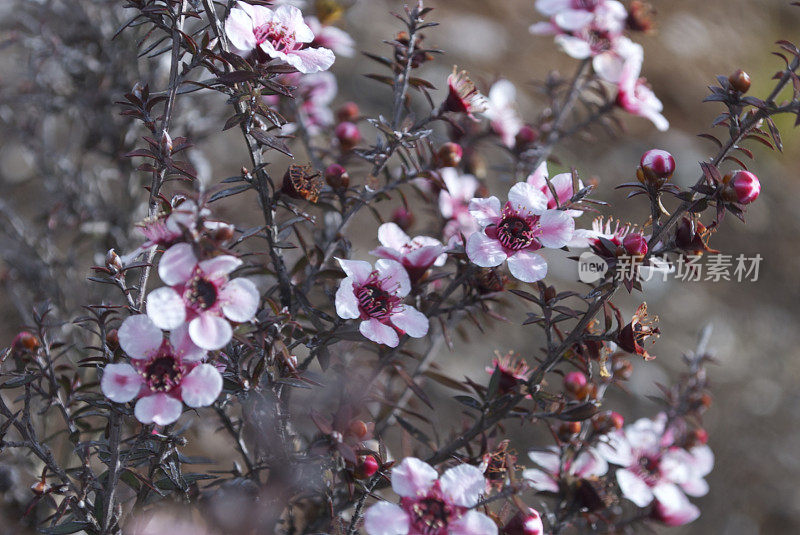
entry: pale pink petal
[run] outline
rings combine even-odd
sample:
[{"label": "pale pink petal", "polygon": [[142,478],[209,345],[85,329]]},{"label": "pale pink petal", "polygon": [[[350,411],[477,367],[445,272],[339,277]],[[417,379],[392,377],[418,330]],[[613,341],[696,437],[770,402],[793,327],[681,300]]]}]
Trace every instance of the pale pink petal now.
[{"label": "pale pink petal", "polygon": [[178,243],[169,248],[163,255],[160,260],[158,266],[158,272],[161,279],[165,284],[172,286],[184,283],[190,279],[197,264],[197,258],[191,245],[187,243]]},{"label": "pale pink petal", "polygon": [[[236,48],[242,51],[249,51],[255,48],[257,43],[253,29],[253,22],[246,11],[238,6],[231,10],[229,15],[225,22],[225,31],[229,41]],[[247,5],[243,3],[241,5]]]},{"label": "pale pink petal", "polygon": [[532,487],[538,491],[551,492],[559,492],[559,486],[556,480],[551,475],[544,471],[537,469],[525,469],[522,474],[523,479]]},{"label": "pale pink petal", "polygon": [[250,279],[240,277],[227,282],[220,290],[218,298],[221,302],[222,310],[225,316],[232,321],[241,323],[251,321],[254,317],[257,311],[260,300],[260,294],[255,284]]},{"label": "pale pink petal", "polygon": [[528,454],[529,458],[535,463],[551,474],[559,474],[561,467],[561,462],[559,454],[556,447],[553,446],[548,449],[543,451],[537,450],[531,450]]},{"label": "pale pink petal", "polygon": [[274,18],[284,24],[290,31],[294,32],[296,41],[303,43],[307,43],[313,41],[314,35],[309,26],[305,23],[301,10],[294,6],[288,5],[281,5],[274,12]]},{"label": "pale pink petal", "polygon": [[376,319],[372,318],[361,322],[359,329],[362,335],[373,342],[386,345],[390,347],[397,347],[399,340],[397,332],[391,327],[382,323]]},{"label": "pale pink petal", "polygon": [[400,329],[413,338],[421,338],[427,334],[429,327],[429,320],[424,314],[413,307],[406,305],[402,305],[402,311],[392,314],[391,319],[391,323],[396,327]]},{"label": "pale pink petal", "polygon": [[529,33],[536,35],[552,35],[557,34],[560,30],[556,25],[551,22],[545,22],[541,21],[533,24],[529,26]]},{"label": "pale pink petal", "polygon": [[147,315],[157,327],[167,330],[174,329],[183,324],[186,318],[186,311],[185,304],[181,296],[174,290],[170,287],[162,287],[151,292],[147,297]]},{"label": "pale pink petal", "polygon": [[470,260],[477,265],[481,267],[494,267],[500,265],[507,259],[507,255],[500,242],[490,238],[483,232],[475,232],[467,238],[466,252]]},{"label": "pale pink petal", "polygon": [[492,85],[488,94],[488,97],[493,107],[498,107],[502,108],[514,105],[516,102],[516,89],[513,83],[506,79],[500,79]]},{"label": "pale pink petal", "polygon": [[712,471],[714,464],[714,454],[710,447],[706,445],[692,447],[689,451],[692,457],[691,465],[692,473],[698,476],[703,477]]},{"label": "pale pink petal", "polygon": [[154,423],[161,426],[170,424],[174,422],[180,417],[183,407],[181,401],[162,393],[158,393],[139,399],[135,406],[134,411],[135,416],[141,423],[146,424]]},{"label": "pale pink petal", "polygon": [[405,245],[409,244],[411,240],[407,234],[394,222],[390,222],[380,225],[378,231],[378,240],[383,246],[399,250]]},{"label": "pale pink petal", "polygon": [[208,364],[200,364],[193,369],[189,374],[185,376],[181,382],[181,397],[186,405],[193,408],[212,405],[221,392],[223,381],[220,373],[215,366]]},{"label": "pale pink petal", "polygon": [[405,257],[405,261],[412,266],[421,267],[429,267],[435,263],[442,262],[437,265],[442,265],[446,260],[446,256],[444,253],[444,247],[438,242],[436,245],[420,247],[408,253]]},{"label": "pale pink petal", "polygon": [[497,524],[488,516],[473,510],[468,511],[460,518],[456,522],[450,523],[447,531],[448,535],[497,535],[498,531]]},{"label": "pale pink petal", "polygon": [[108,364],[103,369],[103,374],[101,382],[101,388],[104,395],[112,401],[119,403],[125,403],[135,398],[139,392],[143,383],[142,378],[130,364],[124,363],[117,364]]},{"label": "pale pink petal", "polygon": [[142,359],[147,358],[157,352],[163,341],[163,333],[146,314],[138,314],[129,317],[122,323],[118,331],[119,342],[120,346],[129,357],[136,359]]},{"label": "pale pink petal", "polygon": [[406,512],[397,505],[386,502],[378,502],[367,509],[364,516],[364,528],[369,535],[404,535],[408,534],[410,525],[410,520]]},{"label": "pale pink petal", "polygon": [[666,525],[674,527],[684,525],[692,522],[700,517],[700,510],[685,497],[681,495],[682,498],[676,497],[670,501],[670,505],[666,505],[656,501],[656,513],[659,520]]},{"label": "pale pink petal", "polygon": [[605,440],[598,443],[597,447],[598,453],[606,459],[610,463],[622,466],[630,466],[636,459],[630,445],[622,432],[617,432],[606,435]]},{"label": "pale pink petal", "polygon": [[618,469],[616,473],[616,477],[623,495],[639,507],[644,507],[651,503],[653,499],[653,493],[645,481],[632,472],[626,469]]},{"label": "pale pink petal", "polygon": [[482,494],[486,493],[486,480],[481,470],[474,466],[466,464],[461,464],[445,471],[439,480],[440,487],[446,499],[451,503],[465,507],[472,507],[477,504]]},{"label": "pale pink petal", "polygon": [[554,38],[557,45],[561,47],[566,54],[576,59],[585,59],[591,56],[591,48],[589,43],[581,38],[565,35],[559,35]]},{"label": "pale pink petal", "polygon": [[660,462],[660,467],[662,475],[665,479],[678,483],[685,481],[689,478],[690,474],[689,469],[689,464],[691,461],[691,455],[684,449],[675,447],[671,448],[662,455]]},{"label": "pale pink petal", "polygon": [[237,2],[236,6],[237,8],[245,11],[250,17],[255,28],[273,20],[273,11],[269,8],[265,6],[252,5],[245,2]]},{"label": "pale pink petal", "polygon": [[578,455],[570,468],[571,472],[580,478],[586,478],[594,476],[602,476],[607,472],[608,468],[607,461],[591,450],[585,450]]},{"label": "pale pink petal", "polygon": [[189,333],[188,324],[185,323],[170,332],[170,343],[174,350],[181,359],[185,361],[199,361],[205,359],[207,352],[196,345],[191,339]]},{"label": "pale pink petal", "polygon": [[388,247],[380,246],[370,251],[370,255],[376,256],[380,258],[384,258],[402,262],[404,255],[399,251],[395,249]]},{"label": "pale pink petal", "polygon": [[656,128],[660,131],[667,131],[669,128],[670,122],[659,112],[651,109],[647,110],[643,113],[643,116],[652,122]]},{"label": "pale pink petal", "polygon": [[[447,192],[455,199],[464,200],[468,200],[472,198],[477,190],[479,185],[477,179],[471,175],[460,175],[456,169],[448,167],[441,170],[441,177],[447,188]],[[445,215],[445,217],[452,217],[452,215]]]},{"label": "pale pink petal", "polygon": [[430,488],[438,478],[438,472],[432,467],[418,458],[412,457],[407,457],[399,464],[392,469],[391,478],[392,488],[396,494],[402,497],[416,497],[426,494]]},{"label": "pale pink petal", "polygon": [[594,14],[588,11],[579,9],[570,9],[554,14],[554,23],[564,30],[572,32],[579,30],[589,25],[594,18]]},{"label": "pale pink petal", "polygon": [[332,66],[335,60],[334,54],[330,49],[319,47],[321,48],[308,48],[292,52],[286,57],[285,61],[297,69],[300,73],[314,73],[327,70]]},{"label": "pale pink petal", "polygon": [[507,262],[510,273],[516,278],[521,281],[530,283],[539,281],[545,277],[547,273],[547,263],[540,255],[526,250],[521,250],[508,257]]},{"label": "pale pink petal", "polygon": [[670,509],[673,509],[680,506],[681,502],[685,501],[686,498],[677,485],[661,481],[651,490],[656,500],[663,505]]},{"label": "pale pink petal", "polygon": [[380,259],[375,262],[375,267],[379,274],[379,278],[381,281],[381,285],[384,290],[400,297],[405,297],[410,291],[411,287],[409,277],[404,267],[399,262],[388,259]]},{"label": "pale pink petal", "polygon": [[624,61],[619,55],[611,51],[607,51],[594,57],[592,61],[592,65],[596,73],[604,80],[610,83],[617,83],[621,80]]},{"label": "pale pink petal", "polygon": [[554,248],[559,248],[564,246],[572,239],[575,226],[575,222],[573,218],[563,210],[547,210],[542,215],[539,222],[541,229],[541,233],[538,237],[539,242],[545,247]]},{"label": "pale pink petal", "polygon": [[338,316],[344,319],[354,319],[360,317],[359,305],[353,289],[353,278],[347,277],[341,281],[335,297],[335,307]]},{"label": "pale pink petal", "polygon": [[508,197],[508,201],[515,210],[523,210],[533,214],[542,214],[547,208],[547,198],[541,190],[525,182],[518,182],[509,190]]},{"label": "pale pink petal", "polygon": [[541,190],[548,188],[547,183],[547,178],[549,177],[549,173],[546,161],[543,161],[537,168],[534,172],[529,175],[526,182],[538,189]]},{"label": "pale pink petal", "polygon": [[202,261],[198,264],[202,272],[211,278],[221,277],[229,274],[243,264],[242,260],[232,255],[221,255],[210,259]]},{"label": "pale pink petal", "polygon": [[537,0],[535,6],[538,11],[547,16],[552,16],[563,10],[570,9],[572,5],[572,0]]},{"label": "pale pink petal", "polygon": [[680,486],[687,495],[697,497],[705,496],[709,491],[709,486],[707,482],[700,477],[694,477],[690,475],[688,479],[680,483]]},{"label": "pale pink petal", "polygon": [[232,338],[232,329],[229,322],[221,317],[211,313],[204,313],[189,322],[189,333],[192,340],[198,347],[208,350],[215,350],[220,349],[226,345]]},{"label": "pale pink petal", "polygon": [[[564,204],[569,201],[576,192],[573,192],[573,181],[571,173],[561,173],[551,178],[550,180],[557,197],[557,201],[559,206]],[[580,180],[578,182],[578,187],[582,189],[583,185]],[[547,191],[549,192],[551,188],[547,187]]]},{"label": "pale pink petal", "polygon": [[367,262],[363,261],[340,259],[342,258],[336,258],[342,269],[348,277],[352,278],[353,282],[357,285],[361,285],[369,278],[374,268]]},{"label": "pale pink petal", "polygon": [[501,204],[498,198],[493,196],[488,198],[473,198],[469,203],[469,210],[472,216],[481,227],[485,227],[496,222],[500,218],[501,212]]}]

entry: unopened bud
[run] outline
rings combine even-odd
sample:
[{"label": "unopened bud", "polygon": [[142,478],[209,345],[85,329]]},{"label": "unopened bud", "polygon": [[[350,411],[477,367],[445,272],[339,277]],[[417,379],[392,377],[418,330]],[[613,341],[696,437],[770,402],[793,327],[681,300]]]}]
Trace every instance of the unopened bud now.
[{"label": "unopened bud", "polygon": [[602,433],[614,430],[618,430],[622,428],[624,424],[624,417],[618,413],[613,411],[608,411],[606,412],[597,414],[592,419],[592,425],[595,430]]},{"label": "unopened bud", "polygon": [[515,137],[516,147],[520,149],[524,148],[533,143],[539,138],[539,132],[532,127],[527,125],[523,125],[517,133]]},{"label": "unopened bud", "polygon": [[676,168],[676,164],[674,158],[669,152],[658,149],[651,149],[643,154],[640,161],[640,167],[637,171],[637,178],[644,184],[650,184],[660,186],[664,184],[673,174]]},{"label": "unopened bud", "polygon": [[106,334],[106,345],[112,350],[116,350],[119,346],[119,337],[117,329],[110,329]]},{"label": "unopened bud", "polygon": [[355,420],[350,423],[349,427],[349,431],[359,439],[363,439],[369,431],[367,424],[361,420]]},{"label": "unopened bud", "polygon": [[337,110],[336,117],[339,122],[355,122],[360,116],[360,111],[359,107],[356,103],[352,102],[346,102]]},{"label": "unopened bud", "polygon": [[751,203],[757,199],[760,193],[760,182],[756,175],[748,171],[739,170],[730,175],[726,175],[723,180],[724,184],[722,195],[724,199],[730,202],[737,202],[741,204],[747,204]]},{"label": "unopened bud", "polygon": [[502,531],[503,535],[544,535],[544,527],[540,516],[538,512],[532,508],[528,508],[527,512],[521,512],[516,515],[504,526]]},{"label": "unopened bud", "polygon": [[350,179],[348,172],[344,167],[335,163],[327,167],[325,171],[325,179],[328,185],[336,191],[345,190],[349,187]]},{"label": "unopened bud", "polygon": [[588,382],[586,377],[583,373],[576,371],[567,373],[564,377],[564,386],[567,391],[573,394],[576,394],[586,387]]},{"label": "unopened bud", "polygon": [[647,241],[643,235],[637,232],[634,232],[627,235],[623,240],[623,246],[627,254],[636,257],[641,257],[647,254],[648,250],[648,246]]},{"label": "unopened bud", "polygon": [[578,434],[581,430],[581,423],[576,421],[570,422],[565,422],[560,425],[558,431],[558,436],[563,440],[569,440],[573,436]]},{"label": "unopened bud", "polygon": [[132,94],[137,98],[141,100],[143,97],[143,91],[144,87],[142,83],[138,81],[134,84],[134,85],[131,91]]},{"label": "unopened bud", "polygon": [[728,77],[728,81],[735,90],[741,93],[746,93],[749,89],[751,85],[751,81],[750,77],[746,72],[741,69],[738,69]]},{"label": "unopened bud", "polygon": [[118,273],[122,271],[124,267],[120,258],[113,248],[108,251],[106,256],[105,263],[106,268],[110,270],[113,273]]},{"label": "unopened bud", "polygon": [[161,148],[163,156],[168,156],[172,154],[173,146],[172,138],[171,137],[166,130],[162,133],[161,144]]},{"label": "unopened bud", "polygon": [[393,212],[392,217],[392,221],[398,225],[402,230],[407,231],[410,229],[413,224],[415,219],[413,213],[412,213],[404,207],[399,207]]},{"label": "unopened bud", "polygon": [[22,331],[17,334],[12,342],[12,346],[14,349],[32,351],[39,347],[40,344],[38,340],[34,335],[27,331]]},{"label": "unopened bud", "polygon": [[374,475],[379,470],[379,464],[373,455],[369,455],[358,458],[358,463],[354,471],[354,476],[358,479],[365,479]]},{"label": "unopened bud", "polygon": [[347,121],[342,121],[334,128],[334,133],[338,140],[343,151],[351,151],[361,140],[361,134],[358,126],[354,123]]},{"label": "unopened bud", "polygon": [[459,144],[452,142],[448,142],[440,147],[436,154],[438,162],[441,167],[457,167],[461,161],[463,154],[463,149]]}]

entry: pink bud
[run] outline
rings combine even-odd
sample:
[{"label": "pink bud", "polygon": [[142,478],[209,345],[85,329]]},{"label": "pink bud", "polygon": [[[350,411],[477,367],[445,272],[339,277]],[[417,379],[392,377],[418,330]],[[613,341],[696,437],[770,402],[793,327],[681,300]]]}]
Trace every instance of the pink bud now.
[{"label": "pink bud", "polygon": [[523,148],[529,145],[537,140],[539,136],[538,132],[530,126],[524,124],[520,129],[516,135],[515,140],[518,148]]},{"label": "pink bud", "polygon": [[641,167],[645,174],[649,174],[661,179],[668,179],[674,173],[676,166],[675,160],[669,152],[658,149],[651,149],[643,154],[640,163]]},{"label": "pink bud", "polygon": [[392,217],[392,221],[398,225],[402,230],[407,231],[410,229],[414,222],[414,215],[404,207],[399,207],[393,212]]},{"label": "pink bud", "polygon": [[334,133],[344,150],[348,151],[355,147],[360,142],[361,138],[360,130],[357,125],[351,122],[344,121],[338,124],[335,128]]},{"label": "pink bud", "polygon": [[760,193],[760,182],[756,175],[750,172],[742,170],[735,171],[728,185],[732,186],[737,202],[743,204],[747,204],[751,203],[757,199]]},{"label": "pink bud", "polygon": [[586,376],[582,373],[577,371],[572,372],[568,373],[564,376],[564,385],[567,391],[574,393],[577,393],[587,385],[587,380]]},{"label": "pink bud", "polygon": [[647,240],[645,238],[642,234],[634,232],[627,235],[623,240],[623,246],[628,254],[632,256],[643,256],[647,254],[648,250]]},{"label": "pink bud", "polygon": [[437,158],[442,167],[457,167],[461,161],[463,154],[463,149],[459,144],[452,142],[448,142],[441,146],[437,152]]},{"label": "pink bud", "polygon": [[511,519],[502,530],[503,535],[544,535],[544,527],[539,513],[535,509],[529,508],[527,513],[520,512]]},{"label": "pink bud", "polygon": [[373,455],[368,455],[363,457],[359,458],[359,462],[354,472],[355,477],[362,479],[369,478],[377,472],[379,468],[379,464]]},{"label": "pink bud", "polygon": [[335,190],[341,190],[349,188],[350,179],[347,170],[339,164],[335,163],[327,167],[325,171],[325,179],[329,186],[330,186]]}]

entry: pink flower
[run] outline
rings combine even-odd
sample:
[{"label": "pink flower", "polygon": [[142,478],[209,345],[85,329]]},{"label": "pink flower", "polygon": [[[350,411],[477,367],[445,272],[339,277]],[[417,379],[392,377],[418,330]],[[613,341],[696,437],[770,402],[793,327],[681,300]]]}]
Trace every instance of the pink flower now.
[{"label": "pink flower", "polygon": [[[530,378],[532,371],[524,359],[516,359],[512,351],[505,355],[498,354],[492,361],[492,365],[485,368],[486,373],[493,374],[498,370],[500,374],[498,390],[502,395],[511,392],[520,384],[524,383]],[[529,393],[526,397],[531,397]]]},{"label": "pink flower", "polygon": [[559,482],[563,479],[569,480],[584,479],[602,476],[608,471],[607,461],[597,453],[594,449],[590,448],[580,452],[574,459],[568,458],[563,461],[557,447],[553,446],[543,451],[530,451],[529,456],[531,460],[541,467],[541,469],[527,469],[523,471],[523,477],[536,491],[559,492]]},{"label": "pink flower", "polygon": [[477,89],[465,70],[459,71],[454,65],[453,72],[447,77],[448,89],[448,95],[442,106],[443,111],[458,113],[464,113],[470,118],[477,121],[473,114],[485,112],[487,108],[487,102],[485,97]]},{"label": "pink flower", "polygon": [[228,279],[228,275],[242,264],[242,260],[230,255],[223,255],[199,262],[190,244],[179,243],[166,250],[159,263],[158,272],[163,282],[169,285],[152,291],[147,297],[147,314],[156,326],[165,330],[176,329],[188,321],[188,331],[193,342],[203,349],[214,350],[224,347],[232,338],[232,328],[229,322],[247,322],[253,319],[257,311],[260,298],[257,288],[250,280],[244,278]]},{"label": "pink flower", "polygon": [[[628,14],[623,4],[615,0],[537,0],[536,7],[541,13],[552,18],[550,24],[559,30],[567,32],[577,31],[592,24],[611,32],[619,33],[623,31]],[[535,25],[531,30],[535,33],[542,33],[544,27]]]},{"label": "pink flower", "polygon": [[434,265],[441,266],[445,264],[447,256],[441,243],[436,239],[425,236],[418,236],[412,239],[395,223],[390,222],[381,225],[378,230],[378,236],[381,246],[371,251],[370,254],[383,258],[394,260],[401,263],[406,270],[412,282],[420,279],[430,267]]},{"label": "pink flower", "polygon": [[365,516],[365,529],[369,535],[497,535],[497,526],[491,518],[472,509],[486,490],[486,481],[481,471],[474,466],[463,464],[446,470],[441,477],[434,468],[417,458],[409,457],[393,468],[391,480],[393,491],[401,497],[400,505],[384,502],[376,503],[367,510]]},{"label": "pink flower", "polygon": [[667,417],[662,413],[655,420],[641,419],[623,429],[607,435],[607,441],[599,444],[598,451],[608,462],[621,466],[616,472],[616,478],[624,496],[640,507],[644,507],[656,500],[660,509],[672,520],[695,518],[695,508],[684,495],[703,496],[708,492],[708,486],[703,478],[713,469],[714,457],[709,447],[704,445],[687,450],[673,445],[673,433],[665,428]]},{"label": "pink flower", "polygon": [[194,231],[198,221],[208,215],[210,211],[206,208],[200,209],[195,202],[182,196],[176,196],[171,200],[172,207],[169,213],[162,212],[151,218],[146,219],[137,225],[139,230],[145,236],[145,242],[132,252],[120,258],[124,264],[128,264],[141,254],[155,245],[164,246],[169,246],[181,239],[187,231]]},{"label": "pink flower", "polygon": [[327,70],[335,61],[334,53],[328,48],[315,48],[307,46],[315,40],[314,33],[304,21],[301,10],[293,6],[282,5],[273,10],[267,7],[251,5],[244,2],[237,2],[225,22],[226,35],[234,47],[247,54],[253,51],[269,58],[275,58],[287,63],[302,73],[312,73]]},{"label": "pink flower", "polygon": [[[578,180],[578,191],[573,191],[573,182],[571,173],[562,173],[550,178],[546,162],[542,162],[538,168],[527,178],[526,182],[539,189],[547,197],[547,209],[555,209],[569,201],[574,195],[584,187],[583,181]],[[578,217],[584,213],[580,210],[566,210],[566,213],[573,217]],[[555,189],[555,196],[552,194]],[[548,178],[552,188],[548,183]]]},{"label": "pink flower", "polygon": [[343,319],[362,319],[359,330],[369,340],[395,348],[399,343],[399,335],[406,334],[414,338],[421,338],[428,333],[429,319],[415,308],[402,303],[403,298],[407,296],[411,288],[409,277],[402,265],[395,260],[381,259],[376,261],[374,270],[369,262],[337,259],[347,276],[341,281],[335,300],[337,314]]},{"label": "pink flower", "polygon": [[490,89],[488,95],[487,110],[483,113],[491,121],[491,126],[495,133],[500,136],[506,146],[513,147],[515,143],[515,137],[523,125],[522,121],[516,108],[516,90],[513,84],[509,80],[501,79],[494,83]]},{"label": "pink flower", "polygon": [[444,229],[444,240],[448,242],[462,234],[468,237],[474,232],[478,230],[478,226],[474,219],[469,212],[469,203],[476,194],[479,184],[476,178],[471,175],[460,175],[456,169],[448,167],[441,169],[440,173],[446,188],[439,193],[439,208],[443,217],[449,220]]},{"label": "pink flower", "polygon": [[644,78],[639,78],[641,70],[643,58],[641,54],[634,54],[625,61],[620,74],[617,99],[617,104],[631,114],[649,119],[661,132],[669,129],[669,121],[662,115],[663,105],[648,85]]},{"label": "pink flower", "polygon": [[161,330],[145,315],[137,315],[127,318],[118,330],[120,347],[132,358],[131,363],[106,364],[101,382],[101,388],[106,397],[117,403],[125,403],[139,397],[133,410],[137,419],[145,424],[167,425],[177,420],[182,412],[182,402],[192,408],[211,405],[218,397],[222,388],[222,378],[217,368],[210,364],[200,363],[207,354],[192,342],[184,325],[172,330],[168,339],[164,338]]},{"label": "pink flower", "polygon": [[330,49],[337,55],[348,57],[352,57],[355,52],[355,42],[351,36],[343,30],[331,25],[322,25],[317,17],[306,17],[305,22],[314,34],[314,39],[310,44],[315,47],[322,47]]},{"label": "pink flower", "polygon": [[534,252],[543,247],[562,248],[573,238],[575,222],[565,211],[547,209],[547,198],[543,192],[529,183],[517,183],[509,191],[507,203],[502,207],[496,196],[484,199],[475,198],[470,203],[470,212],[483,230],[474,233],[467,239],[466,252],[471,261],[481,267],[494,267],[506,262],[512,275],[523,282],[535,282],[545,277],[548,268],[544,258]]},{"label": "pink flower", "polygon": [[587,28],[573,35],[562,34],[555,37],[555,42],[570,56],[577,59],[583,59],[592,58],[592,65],[596,73],[604,80],[611,83],[618,83],[621,79],[624,64],[629,58],[644,56],[642,47],[624,36],[617,35],[591,28]]}]

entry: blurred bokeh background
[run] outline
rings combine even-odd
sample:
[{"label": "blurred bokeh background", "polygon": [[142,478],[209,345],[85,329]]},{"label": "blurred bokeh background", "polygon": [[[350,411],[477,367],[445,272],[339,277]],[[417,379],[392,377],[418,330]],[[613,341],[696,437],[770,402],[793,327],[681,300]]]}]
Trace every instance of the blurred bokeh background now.
[{"label": "blurred bokeh background", "polygon": [[[144,214],[142,178],[121,155],[138,134],[112,103],[137,80],[152,80],[154,86],[163,87],[164,65],[157,60],[134,65],[135,51],[108,39],[125,18],[116,1],[4,1],[0,3],[0,234],[0,339],[7,341],[29,320],[30,303],[70,288],[70,294],[54,300],[62,316],[97,293],[86,280],[91,263],[99,263],[108,247],[131,243],[131,236],[112,229],[128,229]],[[650,282],[644,294],[620,295],[616,301],[628,315],[644,300],[661,321],[662,338],[650,350],[657,360],[638,364],[630,386],[635,398],[615,396],[609,401],[633,416],[652,415],[658,407],[646,398],[681,371],[680,353],[693,349],[699,329],[710,322],[714,327],[709,346],[719,362],[709,370],[715,399],[705,422],[718,463],[708,479],[712,492],[697,501],[703,513],[698,522],[671,532],[688,534],[763,535],[800,533],[800,341],[800,284],[799,137],[789,122],[783,121],[784,154],[772,154],[763,147],[753,147],[757,161],[750,167],[762,180],[762,197],[748,209],[746,226],[730,216],[710,244],[728,254],[764,257],[757,282]],[[753,79],[751,95],[766,96],[782,60],[771,55],[776,39],[800,39],[800,10],[784,0],[655,0],[657,30],[635,39],[645,46],[644,73],[663,102],[672,129],[660,134],[644,119],[624,118],[628,132],[613,140],[602,133],[590,140],[570,140],[553,153],[564,165],[576,167],[584,179],[598,178],[596,196],[612,203],[606,213],[624,214],[635,223],[646,219],[646,206],[636,200],[626,201],[614,185],[631,179],[641,153],[654,146],[672,152],[679,165],[674,181],[687,186],[699,177],[698,162],[711,156],[714,146],[697,137],[720,111],[716,104],[700,104],[715,76],[743,68]],[[425,76],[440,88],[454,63],[467,70],[486,87],[500,75],[517,84],[522,115],[533,118],[543,106],[535,85],[553,68],[568,76],[578,64],[557,50],[550,37],[530,36],[527,26],[541,19],[531,0],[430,0],[440,27],[428,33],[427,43],[448,53],[426,69]],[[179,104],[180,128],[198,143],[192,159],[207,181],[232,176],[247,159],[235,132],[219,133],[223,102],[213,97],[197,99],[197,110]],[[480,377],[494,350],[527,353],[540,341],[535,328],[517,326],[521,313],[483,338],[474,332],[451,353],[445,347],[437,361],[456,374]],[[359,50],[381,50],[398,25],[386,12],[402,8],[400,1],[357,0],[339,24],[356,38]],[[339,59],[333,69],[339,79],[339,102],[358,100],[367,114],[385,111],[387,90],[361,76],[374,68],[361,57]],[[574,263],[556,259],[550,283],[575,285]],[[219,208],[237,223],[255,209],[254,198]],[[61,9],[65,21],[39,19],[28,3]],[[354,231],[355,254],[366,258],[375,238]],[[484,178],[495,193],[507,186],[508,177],[489,171]],[[107,66],[127,62],[128,70],[110,73]]]}]

